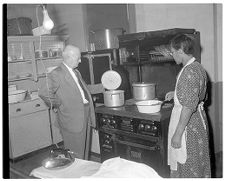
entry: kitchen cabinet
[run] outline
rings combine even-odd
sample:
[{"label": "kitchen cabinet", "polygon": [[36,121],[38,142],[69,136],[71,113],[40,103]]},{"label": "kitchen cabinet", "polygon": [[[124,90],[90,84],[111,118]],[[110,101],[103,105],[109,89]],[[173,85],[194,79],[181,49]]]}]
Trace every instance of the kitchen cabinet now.
[{"label": "kitchen cabinet", "polygon": [[[42,36],[38,37],[34,36],[7,36],[8,44],[8,85],[16,85],[17,89],[21,89],[29,91],[24,101],[16,103],[9,104],[9,131],[10,153],[10,158],[14,158],[50,145],[55,141],[60,142],[62,138],[57,127],[51,126],[50,123],[55,123],[56,119],[42,100],[37,96],[40,85],[46,81],[46,75],[48,71],[62,62],[62,52],[65,45],[65,42],[69,36],[65,35],[63,36]],[[53,132],[53,141],[51,136]]]},{"label": "kitchen cabinet", "polygon": [[40,99],[36,99],[34,100],[30,100],[19,103],[14,104],[10,104],[9,109],[9,142],[10,158],[12,159],[41,148],[47,147],[47,146],[51,145],[51,136],[49,120],[49,111],[44,102]]}]

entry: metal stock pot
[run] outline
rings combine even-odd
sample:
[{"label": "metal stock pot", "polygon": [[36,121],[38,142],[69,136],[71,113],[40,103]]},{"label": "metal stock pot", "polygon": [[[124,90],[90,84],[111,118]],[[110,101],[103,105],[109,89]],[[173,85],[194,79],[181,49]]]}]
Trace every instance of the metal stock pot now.
[{"label": "metal stock pot", "polygon": [[89,37],[89,41],[93,43],[94,43],[96,51],[97,50],[110,49],[115,48],[119,48],[119,43],[117,35],[123,35],[125,31],[124,32],[123,28],[112,28],[110,29],[102,29],[90,31]]},{"label": "metal stock pot", "polygon": [[155,90],[156,84],[154,83],[146,83],[143,82],[139,83],[134,83],[132,84],[133,90],[133,98],[136,100],[150,100],[155,99]]},{"label": "metal stock pot", "polygon": [[111,90],[109,91],[105,91],[104,94],[104,105],[108,107],[114,107],[123,106],[124,104],[124,90]]},{"label": "metal stock pot", "polygon": [[101,81],[104,88],[107,89],[103,94],[104,94],[104,105],[107,107],[116,107],[123,106],[124,104],[124,90],[114,90],[117,89],[121,84],[122,80],[120,74],[119,75],[116,71],[110,70],[108,71],[106,71],[102,76]]}]

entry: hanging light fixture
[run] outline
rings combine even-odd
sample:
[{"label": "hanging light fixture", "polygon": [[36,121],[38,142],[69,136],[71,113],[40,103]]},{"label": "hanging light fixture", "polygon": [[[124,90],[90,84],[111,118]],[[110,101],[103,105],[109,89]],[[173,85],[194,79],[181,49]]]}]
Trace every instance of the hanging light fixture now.
[{"label": "hanging light fixture", "polygon": [[46,6],[46,5],[41,6],[43,7],[43,26],[46,30],[50,30],[54,27],[54,23],[53,22],[50,18],[47,11]]}]

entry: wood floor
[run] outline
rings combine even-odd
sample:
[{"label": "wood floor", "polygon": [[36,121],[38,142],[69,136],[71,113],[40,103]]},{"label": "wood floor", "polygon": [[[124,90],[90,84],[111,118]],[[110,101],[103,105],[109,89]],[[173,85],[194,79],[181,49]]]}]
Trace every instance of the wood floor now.
[{"label": "wood floor", "polygon": [[[15,160],[10,160],[10,174],[9,174],[11,179],[31,178],[33,178],[29,176],[30,173],[33,169],[41,166],[41,162],[46,158],[48,157],[51,149],[55,147],[56,146],[52,146],[45,148],[31,153],[24,156]],[[223,177],[222,170],[222,152],[215,154],[215,164],[214,164],[212,177],[215,178],[221,178]],[[91,153],[90,156],[90,160],[100,162],[100,157],[99,155],[95,153]]]}]

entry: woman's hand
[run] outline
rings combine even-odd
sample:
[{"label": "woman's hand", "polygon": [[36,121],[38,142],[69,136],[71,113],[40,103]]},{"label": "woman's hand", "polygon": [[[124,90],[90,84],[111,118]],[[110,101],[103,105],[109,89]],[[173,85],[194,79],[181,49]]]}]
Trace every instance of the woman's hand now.
[{"label": "woman's hand", "polygon": [[181,148],[181,138],[183,137],[178,134],[174,134],[171,140],[171,145],[172,147],[177,149]]},{"label": "woman's hand", "polygon": [[171,92],[166,93],[165,98],[165,100],[169,101],[174,98],[174,91],[169,91]]}]

